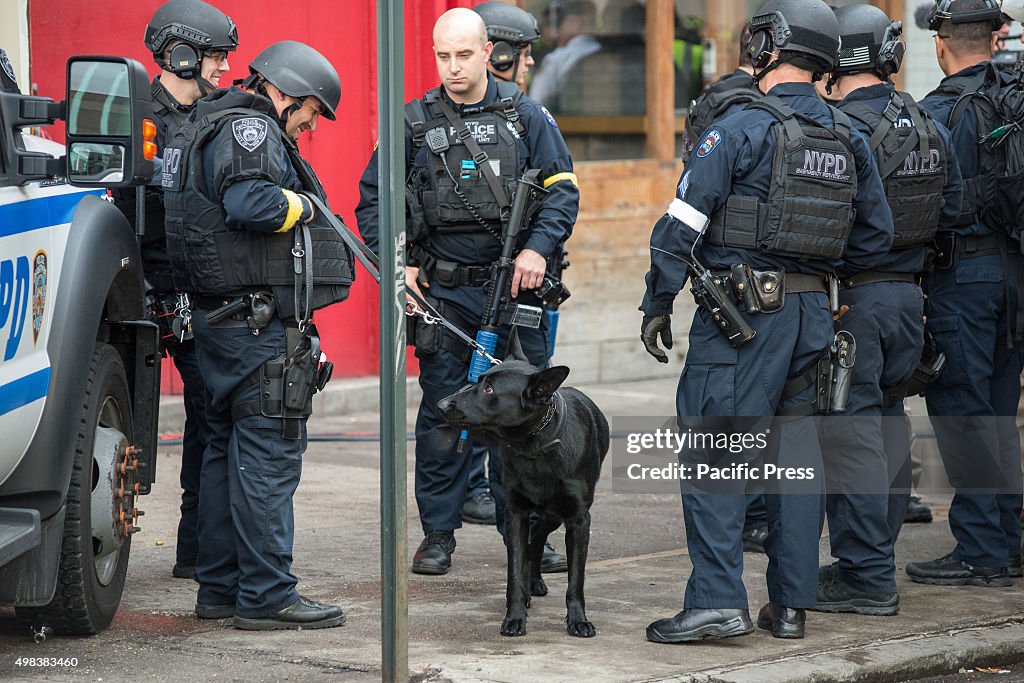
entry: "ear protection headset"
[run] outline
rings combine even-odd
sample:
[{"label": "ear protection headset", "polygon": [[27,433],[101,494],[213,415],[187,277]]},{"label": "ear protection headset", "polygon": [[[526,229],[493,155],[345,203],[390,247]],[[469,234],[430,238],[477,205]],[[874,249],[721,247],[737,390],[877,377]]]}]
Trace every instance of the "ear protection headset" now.
[{"label": "ear protection headset", "polygon": [[186,80],[191,80],[199,77],[202,55],[198,49],[187,43],[180,43],[171,49],[165,68],[174,75]]},{"label": "ear protection headset", "polygon": [[512,68],[516,63],[521,47],[503,40],[497,40],[492,42],[493,48],[490,57],[490,63],[496,70],[504,72]]},{"label": "ear protection headset", "polygon": [[878,55],[875,60],[875,69],[883,79],[887,79],[893,74],[899,71],[906,49],[905,45],[900,39],[902,35],[902,21],[894,21],[886,28]]},{"label": "ear protection headset", "polygon": [[763,69],[770,64],[773,51],[777,48],[782,48],[790,41],[791,31],[782,13],[777,11],[766,14],[755,16],[750,20],[751,39],[747,49],[753,68]]},{"label": "ear protection headset", "polygon": [[998,31],[1004,23],[1001,9],[996,0],[985,0],[985,7],[977,10],[951,13],[951,5],[957,0],[938,0],[937,6],[929,18],[928,29],[937,32],[943,21],[950,20],[953,24],[974,23],[986,21],[991,21],[992,31]]},{"label": "ear protection headset", "polygon": [[747,47],[747,51],[751,64],[755,68],[762,69],[768,65],[771,59],[774,48],[774,41],[772,35],[771,27],[765,27],[752,33],[751,39]]}]

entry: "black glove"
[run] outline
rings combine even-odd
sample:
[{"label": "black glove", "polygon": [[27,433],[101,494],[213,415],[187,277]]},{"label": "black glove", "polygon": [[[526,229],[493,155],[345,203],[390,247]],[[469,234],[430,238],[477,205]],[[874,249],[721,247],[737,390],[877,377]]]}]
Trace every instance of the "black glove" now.
[{"label": "black glove", "polygon": [[668,314],[653,316],[645,314],[642,321],[641,338],[647,352],[661,363],[668,363],[667,354],[656,344],[660,332],[661,341],[666,349],[671,349],[673,345],[671,330],[671,318]]}]

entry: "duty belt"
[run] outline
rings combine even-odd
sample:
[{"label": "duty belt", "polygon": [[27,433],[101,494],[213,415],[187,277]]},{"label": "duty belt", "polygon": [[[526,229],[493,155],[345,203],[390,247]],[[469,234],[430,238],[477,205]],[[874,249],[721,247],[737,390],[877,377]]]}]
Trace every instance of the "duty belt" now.
[{"label": "duty belt", "polygon": [[467,286],[481,286],[487,283],[490,278],[490,268],[483,266],[469,266],[435,259],[433,262],[424,266],[429,282],[436,282],[446,287]]},{"label": "duty belt", "polygon": [[824,276],[799,273],[785,273],[784,287],[785,293],[793,293],[814,292],[827,293],[828,290]]},{"label": "duty belt", "polygon": [[962,259],[969,258],[976,258],[1004,253],[1006,241],[1006,236],[999,234],[991,234],[982,236],[968,236],[958,235],[956,240],[958,257]]},{"label": "duty belt", "polygon": [[[813,292],[828,293],[826,281],[824,276],[799,273],[795,273],[785,272],[783,278],[783,289],[785,293],[798,293]],[[712,273],[716,277],[727,279],[731,282],[733,276],[731,271],[716,271]]]},{"label": "duty belt", "polygon": [[915,283],[917,279],[915,274],[911,273],[884,272],[878,271],[865,271],[841,280],[841,284],[844,289],[854,288],[862,285],[886,282],[898,282]]}]

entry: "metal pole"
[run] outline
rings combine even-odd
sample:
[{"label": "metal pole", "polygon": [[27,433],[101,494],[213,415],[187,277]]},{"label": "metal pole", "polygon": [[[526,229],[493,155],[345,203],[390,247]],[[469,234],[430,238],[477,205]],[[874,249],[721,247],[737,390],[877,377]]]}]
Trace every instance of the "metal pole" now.
[{"label": "metal pole", "polygon": [[380,265],[380,309],[381,515],[381,534],[382,680],[388,682],[408,682],[408,626],[406,464],[406,390],[404,306],[405,298],[404,275],[405,253],[403,55],[403,0],[377,0],[378,86]]}]

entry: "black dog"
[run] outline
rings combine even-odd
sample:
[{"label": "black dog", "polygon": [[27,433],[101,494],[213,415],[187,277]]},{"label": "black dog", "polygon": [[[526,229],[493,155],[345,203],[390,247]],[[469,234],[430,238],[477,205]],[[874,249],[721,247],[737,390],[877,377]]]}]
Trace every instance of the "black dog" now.
[{"label": "black dog", "polygon": [[[574,388],[559,388],[570,370],[562,365],[541,371],[528,363],[513,332],[508,358],[482,375],[477,382],[438,402],[439,413],[453,426],[467,429],[484,441],[501,448],[503,482],[508,500],[505,513],[508,562],[506,606],[508,610],[500,628],[503,636],[525,635],[530,595],[543,596],[548,592],[539,570],[547,536],[561,524],[565,525],[569,576],[566,597],[568,634],[591,638],[597,631],[586,618],[583,587],[590,532],[590,509],[603,460],[609,447],[609,428],[606,418],[589,398]],[[542,515],[527,549],[529,533],[529,515],[534,510]]]}]

